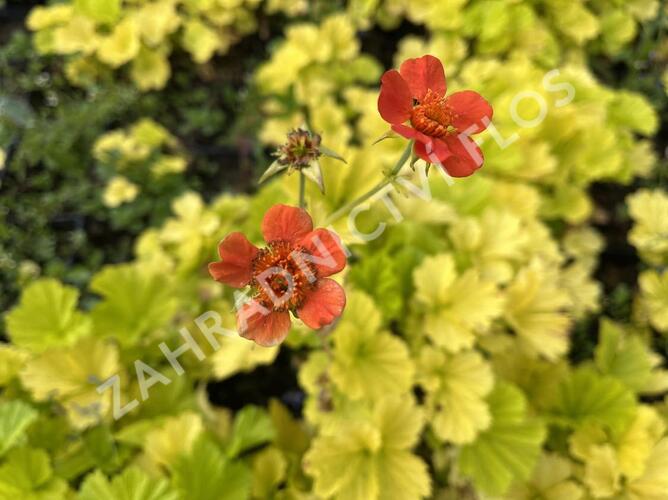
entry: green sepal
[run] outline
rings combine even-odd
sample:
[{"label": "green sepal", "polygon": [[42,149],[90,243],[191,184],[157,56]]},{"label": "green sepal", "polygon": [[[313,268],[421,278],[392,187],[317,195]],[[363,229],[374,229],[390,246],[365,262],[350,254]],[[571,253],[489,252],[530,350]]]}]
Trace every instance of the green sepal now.
[{"label": "green sepal", "polygon": [[276,159],[265,171],[259,179],[258,184],[265,182],[269,178],[274,175],[288,168],[290,166],[287,164],[282,164]]},{"label": "green sepal", "polygon": [[389,130],[378,138],[372,143],[372,145],[376,145],[376,144],[381,142],[384,140],[388,139],[397,138],[398,137],[396,133],[391,130]]},{"label": "green sepal", "polygon": [[341,161],[346,164],[347,164],[346,160],[340,155],[334,151],[321,144],[318,148],[321,154],[328,157]]},{"label": "green sepal", "polygon": [[317,160],[312,160],[308,166],[301,169],[301,173],[303,173],[307,178],[315,183],[323,194],[325,193],[325,189],[322,171],[320,164]]}]

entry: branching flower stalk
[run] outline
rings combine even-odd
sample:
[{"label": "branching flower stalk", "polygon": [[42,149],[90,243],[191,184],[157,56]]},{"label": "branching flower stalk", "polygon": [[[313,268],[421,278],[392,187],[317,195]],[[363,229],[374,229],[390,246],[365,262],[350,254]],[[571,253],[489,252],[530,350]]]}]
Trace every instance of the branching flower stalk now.
[{"label": "branching flower stalk", "polygon": [[273,154],[277,159],[268,167],[259,180],[260,184],[276,174],[284,171],[289,174],[295,171],[299,172],[299,208],[305,208],[305,183],[307,178],[316,184],[323,194],[325,189],[321,166],[319,160],[320,156],[326,156],[346,163],[340,155],[321,144],[321,136],[310,131],[307,126],[302,126],[287,133],[286,141]]},{"label": "branching flower stalk", "polygon": [[325,225],[329,224],[336,221],[342,216],[348,213],[358,206],[365,202],[381,191],[387,186],[396,180],[401,170],[410,157],[413,149],[414,141],[409,141],[401,156],[394,166],[378,184],[362,195],[341,207],[329,216],[326,221]]}]

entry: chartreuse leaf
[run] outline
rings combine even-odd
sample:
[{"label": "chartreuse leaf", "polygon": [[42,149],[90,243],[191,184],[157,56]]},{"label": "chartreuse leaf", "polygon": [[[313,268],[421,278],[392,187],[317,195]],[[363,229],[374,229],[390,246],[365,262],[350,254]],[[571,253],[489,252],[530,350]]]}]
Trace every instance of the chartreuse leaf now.
[{"label": "chartreuse leaf", "polygon": [[478,489],[492,496],[503,495],[514,480],[526,480],[530,475],[539,456],[546,429],[541,423],[527,418],[526,401],[520,390],[509,384],[498,382],[488,399],[492,418],[491,426],[479,435],[474,443],[462,447],[459,458],[459,466],[463,474],[471,478]]},{"label": "chartreuse leaf", "polygon": [[24,436],[25,431],[28,427],[37,417],[37,413],[30,405],[18,400],[0,404],[0,456],[2,456],[15,445],[19,443]]},{"label": "chartreuse leaf", "polygon": [[[663,189],[639,189],[627,198],[628,211],[634,223],[628,237],[629,241],[639,252],[642,259],[657,266],[661,266],[668,262],[668,240],[665,236],[668,231],[668,195]],[[639,283],[642,294],[653,296],[658,299],[663,296],[664,300],[656,300],[656,313],[663,312],[656,315],[662,320],[656,322],[656,326],[660,331],[664,329],[668,330],[668,321],[665,304],[666,293],[661,291],[663,287],[658,272],[649,270],[642,273],[639,277]],[[650,321],[654,321],[650,310]],[[662,301],[664,306],[660,307]]]},{"label": "chartreuse leaf", "polygon": [[472,351],[449,355],[435,348],[427,346],[421,351],[418,364],[420,371],[419,380],[426,393],[425,405],[432,428],[439,439],[459,444],[471,443],[479,433],[490,425],[490,412],[485,398],[492,389],[494,381],[491,367],[478,352]]},{"label": "chartreuse leaf", "polygon": [[627,488],[630,497],[637,500],[644,499],[655,499],[668,498],[668,437],[663,437],[656,445],[653,449],[647,461],[644,472],[641,476],[630,481]]},{"label": "chartreuse leaf", "polygon": [[381,316],[372,299],[362,292],[353,291],[348,295],[347,306],[340,324],[334,335],[334,359],[330,372],[331,378],[341,391],[350,399],[375,399],[389,394],[406,392],[412,384],[414,369],[407,348],[402,340],[386,332],[380,331]]},{"label": "chartreuse leaf", "polygon": [[173,481],[176,488],[181,493],[182,497],[191,500],[244,500],[248,498],[251,485],[251,475],[246,465],[241,462],[228,461],[222,451],[209,439],[202,435],[193,445],[191,452],[178,458],[173,469]]},{"label": "chartreuse leaf", "polygon": [[381,444],[381,437],[379,431],[368,422],[361,422],[349,427],[342,426],[337,435],[320,435],[314,440],[311,448],[304,458],[307,471],[315,477],[314,491],[317,495],[327,498],[358,500],[379,499],[379,487],[374,458],[378,455]]},{"label": "chartreuse leaf", "polygon": [[50,349],[27,362],[20,376],[23,386],[30,391],[34,399],[41,401],[54,399],[64,406],[69,420],[76,428],[83,428],[97,423],[109,413],[111,408],[111,391],[101,394],[96,391],[98,386],[118,372],[118,352],[115,346],[99,339],[85,338],[72,347]]},{"label": "chartreuse leaf", "polygon": [[124,345],[131,345],[136,342],[143,336],[148,335],[164,326],[171,318],[175,310],[176,302],[167,276],[150,270],[138,264],[109,265],[92,278],[90,289],[103,297],[102,301],[95,306],[92,313],[96,334],[116,338]]},{"label": "chartreuse leaf", "polygon": [[656,444],[661,440],[666,430],[666,424],[659,413],[651,406],[640,405],[633,420],[615,445],[620,469],[624,475],[630,478],[637,478],[641,476]]},{"label": "chartreuse leaf", "polygon": [[14,345],[0,342],[0,386],[4,386],[17,376],[29,356],[28,352],[24,350],[16,348]]},{"label": "chartreuse leaf", "polygon": [[372,418],[375,425],[379,430],[383,441],[383,448],[387,451],[409,449],[417,444],[425,419],[421,410],[410,397],[396,397],[392,396],[379,401],[375,407]]},{"label": "chartreuse leaf", "polygon": [[0,498],[5,499],[53,500],[64,500],[67,489],[67,484],[64,480],[54,477],[48,455],[44,450],[27,448],[14,449],[9,453],[5,461],[0,468]]},{"label": "chartreuse leaf", "polygon": [[590,425],[579,429],[574,433],[569,441],[571,453],[584,462],[584,481],[594,498],[611,497],[638,500],[668,498],[668,438],[664,437],[666,424],[656,410],[648,406],[640,406],[633,421],[620,438],[611,442],[608,434],[599,427]]},{"label": "chartreuse leaf", "polygon": [[423,416],[410,397],[390,397],[377,403],[370,415],[347,419],[341,419],[334,424],[325,426],[304,458],[305,469],[315,478],[314,491],[320,497],[342,500],[403,500],[424,498],[431,493],[430,481],[425,464],[408,450],[416,443],[423,424]]},{"label": "chartreuse leaf", "polygon": [[352,267],[348,276],[351,282],[359,289],[378,299],[381,308],[385,316],[389,318],[396,318],[400,315],[403,305],[400,277],[396,270],[396,263],[392,256],[382,253],[374,253],[372,257],[362,259],[357,266]]},{"label": "chartreuse leaf", "polygon": [[160,46],[164,39],[178,28],[181,20],[175,4],[171,2],[153,2],[143,4],[136,14],[143,39],[149,47],[153,47]]},{"label": "chartreuse leaf", "polygon": [[593,368],[586,366],[574,370],[560,386],[559,395],[553,409],[553,416],[557,422],[570,427],[576,427],[587,424],[595,424],[607,427],[614,432],[619,432],[623,430],[633,417],[636,410],[636,403],[633,394],[622,382],[610,376],[600,376]]},{"label": "chartreuse leaf", "polygon": [[552,362],[565,353],[568,348],[568,333],[571,322],[570,318],[564,311],[572,304],[569,295],[559,284],[559,279],[554,268],[538,260],[534,260],[519,272],[506,291],[507,295],[505,319],[517,335],[522,346],[531,354],[540,354]]},{"label": "chartreuse leaf", "polygon": [[198,19],[193,17],[185,25],[182,40],[182,47],[189,52],[197,63],[203,63],[209,60],[213,55],[215,51],[221,48],[221,38],[218,37],[216,31]]},{"label": "chartreuse leaf", "polygon": [[[628,498],[646,498],[645,496],[632,493],[634,488],[629,486],[633,484],[641,484],[649,478],[651,495],[647,498],[663,498],[668,492],[668,481],[664,480],[653,484],[658,476],[666,477],[666,466],[668,466],[668,457],[660,458],[661,441],[667,427],[660,414],[652,407],[643,405],[638,407],[635,417],[629,426],[618,438],[611,440],[609,434],[599,426],[589,425],[578,428],[569,439],[570,453],[585,463],[584,480],[595,497],[607,497],[619,492],[623,487],[627,488]],[[659,471],[652,470],[653,465],[658,465]],[[653,459],[658,459],[658,464],[652,464]]]},{"label": "chartreuse leaf", "polygon": [[110,34],[101,41],[97,49],[97,55],[100,61],[114,68],[117,68],[133,59],[138,53],[141,47],[140,35],[137,23],[132,17],[128,16],[119,23],[115,25]]},{"label": "chartreuse leaf", "polygon": [[[641,293],[640,306],[647,318],[650,324],[661,333],[668,334],[668,272],[664,271],[660,273],[654,270],[648,270],[643,272],[639,276],[638,281]],[[666,239],[665,234],[659,238]]]},{"label": "chartreuse leaf", "polygon": [[83,438],[83,449],[78,454],[87,454],[95,465],[104,471],[115,471],[123,464],[130,452],[127,447],[118,447],[109,425],[99,425],[87,431]]},{"label": "chartreuse leaf", "polygon": [[539,498],[543,500],[580,500],[584,494],[582,487],[578,484],[573,476],[574,468],[568,460],[556,454],[545,454],[539,459],[531,478],[528,482],[515,484],[508,494],[508,498],[515,500],[526,500]]},{"label": "chartreuse leaf", "polygon": [[259,498],[271,498],[273,493],[278,485],[282,482],[286,475],[287,463],[286,459],[278,449],[274,447],[268,447],[253,457],[252,467],[252,475],[253,479],[252,490],[254,497]]},{"label": "chartreuse leaf", "polygon": [[227,455],[230,457],[235,457],[245,451],[271,440],[274,436],[275,432],[270,418],[266,411],[261,408],[254,406],[246,406],[237,414],[234,421],[231,440],[227,449]]},{"label": "chartreuse leaf", "polygon": [[119,442],[134,447],[139,448],[143,447],[147,436],[155,427],[159,425],[155,420],[147,419],[145,420],[138,420],[128,424],[121,428],[113,437]]},{"label": "chartreuse leaf", "polygon": [[[64,415],[58,415],[54,416],[46,414],[39,414],[37,420],[29,426],[26,432],[28,443],[33,446],[39,446],[49,453],[56,451],[64,445],[71,436],[72,431],[67,419]],[[63,477],[60,473],[59,476]]]},{"label": "chartreuse leaf", "polygon": [[609,445],[602,445],[593,447],[588,456],[585,465],[584,482],[594,498],[610,497],[619,491],[621,484],[621,475],[618,466],[614,449]]},{"label": "chartreuse leaf", "polygon": [[417,300],[425,309],[424,329],[426,334],[439,346],[451,352],[458,352],[472,347],[475,343],[477,334],[486,332],[494,319],[502,313],[503,300],[495,284],[490,281],[483,280],[475,269],[470,269],[458,276],[454,260],[451,254],[439,254],[434,256],[427,257],[413,273]]},{"label": "chartreuse leaf", "polygon": [[162,50],[152,50],[142,47],[132,63],[131,75],[134,82],[140,90],[162,89],[166,84],[171,74],[171,69],[167,57],[166,51]]},{"label": "chartreuse leaf", "polygon": [[77,500],[179,500],[179,495],[171,488],[166,480],[161,478],[151,478],[143,471],[135,467],[129,467],[110,481],[102,472],[98,470],[86,476],[78,495]]},{"label": "chartreuse leaf", "polygon": [[608,112],[609,121],[631,128],[632,130],[648,136],[654,134],[658,125],[658,117],[650,102],[641,94],[628,91],[621,91],[616,93],[610,105]]},{"label": "chartreuse leaf", "polygon": [[154,462],[163,466],[172,467],[181,455],[189,453],[192,448],[194,443],[201,434],[203,430],[203,423],[200,415],[190,412],[185,412],[178,416],[168,418],[162,425],[152,430],[146,435],[144,451],[149,458]]},{"label": "chartreuse leaf", "polygon": [[551,17],[554,21],[555,25],[565,34],[580,44],[592,38],[598,33],[600,28],[598,19],[582,2],[570,2],[558,8],[556,3],[550,5],[554,11]]},{"label": "chartreuse leaf", "polygon": [[323,350],[316,350],[311,352],[309,356],[299,370],[299,382],[309,396],[306,401],[304,409],[304,414],[307,420],[312,423],[317,423],[327,419],[326,413],[332,406],[338,395],[332,389],[331,384],[328,377],[328,373],[331,363],[329,356]]},{"label": "chartreuse leaf", "polygon": [[170,415],[177,415],[196,406],[196,396],[192,389],[192,380],[185,376],[171,378],[169,385],[157,384],[150,387],[150,397],[141,403],[135,414],[136,418],[147,419],[158,418]]},{"label": "chartreuse leaf", "polygon": [[287,453],[293,453],[300,455],[304,453],[308,447],[309,443],[309,435],[301,422],[293,417],[289,410],[276,399],[272,399],[269,403],[269,413],[273,426],[276,431],[274,442],[280,449]]},{"label": "chartreuse leaf", "polygon": [[91,319],[77,310],[77,302],[79,294],[75,288],[63,285],[55,279],[40,279],[27,286],[22,292],[19,304],[7,314],[6,320],[9,337],[16,346],[23,347],[38,352],[42,351],[51,346],[61,346],[73,343],[77,339],[88,334],[91,328]]},{"label": "chartreuse leaf", "polygon": [[76,11],[100,23],[113,23],[119,16],[121,9],[121,0],[75,0],[74,4]]},{"label": "chartreuse leaf", "polygon": [[595,364],[601,373],[615,377],[633,391],[640,391],[645,387],[650,379],[653,366],[651,352],[640,338],[627,335],[620,326],[607,319],[603,318],[600,324],[599,343],[595,351]]},{"label": "chartreuse leaf", "polygon": [[[280,346],[266,347],[261,347],[253,342],[248,342],[246,338],[236,337],[223,337],[218,339],[221,346],[210,358],[215,378],[220,379],[226,379],[237,373],[251,371],[256,367],[260,365],[271,364],[275,359],[280,349]],[[230,330],[235,326],[229,325]]]}]

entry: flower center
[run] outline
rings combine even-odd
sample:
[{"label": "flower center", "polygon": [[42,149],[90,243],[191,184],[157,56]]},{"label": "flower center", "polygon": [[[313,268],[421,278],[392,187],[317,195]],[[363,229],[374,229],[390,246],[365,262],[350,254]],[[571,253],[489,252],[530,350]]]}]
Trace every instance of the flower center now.
[{"label": "flower center", "polygon": [[307,292],[315,287],[317,276],[317,271],[314,265],[305,259],[300,259],[298,254],[309,254],[303,247],[284,241],[272,241],[266,248],[260,249],[253,262],[251,286],[256,290],[255,298],[262,306],[275,311],[282,311],[293,310],[301,306]]},{"label": "flower center", "polygon": [[319,148],[321,139],[318,134],[314,134],[302,129],[296,129],[288,134],[286,143],[279,147],[275,154],[278,158],[278,162],[283,165],[289,165],[297,169],[308,166],[311,162],[320,156]]},{"label": "flower center", "polygon": [[452,109],[446,103],[445,97],[440,96],[430,90],[428,90],[423,100],[412,109],[410,120],[412,127],[428,136],[440,138],[444,137],[455,132],[452,123],[456,115]]}]

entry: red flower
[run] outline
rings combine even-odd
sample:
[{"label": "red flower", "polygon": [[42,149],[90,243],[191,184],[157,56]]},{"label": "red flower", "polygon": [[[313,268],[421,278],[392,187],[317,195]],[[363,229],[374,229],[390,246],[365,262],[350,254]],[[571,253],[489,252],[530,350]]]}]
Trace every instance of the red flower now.
[{"label": "red flower", "polygon": [[264,216],[261,228],[267,247],[258,249],[240,232],[231,233],[219,245],[218,249],[221,261],[209,264],[209,272],[215,280],[236,288],[241,288],[250,285],[254,292],[253,299],[242,307],[237,313],[237,324],[240,335],[264,346],[276,345],[285,339],[291,326],[290,311],[312,329],[317,329],[330,324],[341,315],[346,303],[344,290],[337,282],[326,277],[342,270],[346,264],[346,256],[336,235],[327,229],[319,228],[314,230],[310,215],[303,209],[279,204],[270,208]]},{"label": "red flower", "polygon": [[[434,56],[426,55],[416,59],[409,59],[403,62],[399,71],[389,70],[383,74],[378,102],[378,110],[383,119],[389,123],[394,131],[409,139],[415,139],[414,153],[428,163],[440,163],[452,177],[464,177],[473,174],[483,163],[482,153],[470,136],[483,131],[491,119],[493,111],[489,103],[476,92],[468,90],[454,93],[446,98],[446,80],[442,63]],[[410,120],[411,128],[403,123]]]}]

